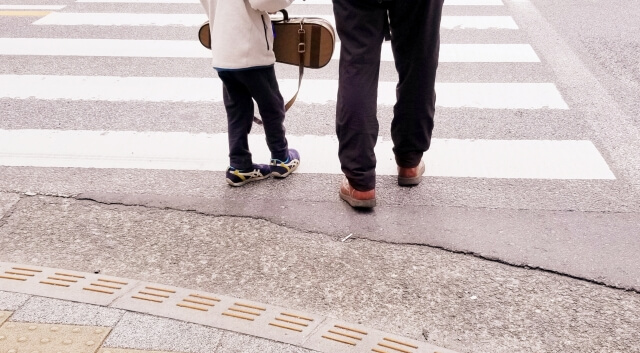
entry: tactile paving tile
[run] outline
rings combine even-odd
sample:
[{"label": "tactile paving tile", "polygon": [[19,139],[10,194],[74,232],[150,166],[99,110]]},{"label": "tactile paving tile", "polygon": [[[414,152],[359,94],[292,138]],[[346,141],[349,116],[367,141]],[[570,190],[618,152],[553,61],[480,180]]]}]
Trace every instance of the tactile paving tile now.
[{"label": "tactile paving tile", "polygon": [[141,283],[139,286],[114,302],[111,307],[115,308],[161,316],[251,335],[275,340],[295,345],[301,345],[323,321],[324,317],[305,313],[298,313],[294,311],[264,304],[218,295],[151,283]]},{"label": "tactile paving tile", "polygon": [[103,348],[98,351],[98,353],[182,353],[180,352],[157,351],[137,350],[131,349],[113,348]]},{"label": "tactile paving tile", "polygon": [[7,321],[0,328],[0,352],[7,353],[32,352],[47,353],[51,352],[72,353],[95,353],[109,333],[111,328],[106,327],[44,324],[22,323]]},{"label": "tactile paving tile", "polygon": [[125,280],[107,276],[41,267],[0,262],[0,290],[4,290],[65,300],[70,300],[99,305],[107,305],[114,301],[118,296],[134,287],[139,282]]},{"label": "tactile paving tile", "polygon": [[312,336],[304,345],[304,347],[317,350],[323,352],[366,352],[389,353],[456,353],[452,351],[431,345],[426,343],[386,333],[361,326],[334,320],[327,320]]},{"label": "tactile paving tile", "polygon": [[[270,305],[188,289],[85,273],[0,262],[0,289],[9,291],[94,304],[189,322],[269,339],[327,353],[342,352],[411,353],[455,353],[454,351],[442,348],[423,342],[414,340],[312,314],[298,312]],[[86,352],[72,350],[73,353]],[[110,348],[116,353],[122,352]]]},{"label": "tactile paving tile", "polygon": [[0,326],[11,316],[12,312],[6,311],[0,311]]}]

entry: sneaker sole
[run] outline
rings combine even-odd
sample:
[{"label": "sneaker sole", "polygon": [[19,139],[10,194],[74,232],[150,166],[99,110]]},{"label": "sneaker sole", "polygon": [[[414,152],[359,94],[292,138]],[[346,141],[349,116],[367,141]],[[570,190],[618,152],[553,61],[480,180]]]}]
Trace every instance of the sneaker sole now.
[{"label": "sneaker sole", "polygon": [[234,182],[231,180],[227,178],[226,179],[227,183],[230,185],[235,187],[242,186],[250,182],[262,180],[269,178],[270,175],[266,175],[261,177],[251,178],[241,182]]},{"label": "sneaker sole", "polygon": [[401,186],[414,186],[420,184],[422,180],[424,172],[425,172],[425,164],[421,161],[420,168],[418,171],[418,176],[409,178],[405,177],[402,177],[398,176],[398,185]]},{"label": "sneaker sole", "polygon": [[347,202],[350,206],[354,207],[363,208],[372,208],[376,206],[376,199],[362,200],[356,199],[344,194],[340,192],[339,194],[341,198],[342,199]]},{"label": "sneaker sole", "polygon": [[279,178],[277,179],[285,178],[295,171],[298,167],[300,164],[301,163],[297,163],[292,169],[290,169],[287,173],[281,174],[277,172],[272,172],[271,175],[273,175],[274,178]]}]

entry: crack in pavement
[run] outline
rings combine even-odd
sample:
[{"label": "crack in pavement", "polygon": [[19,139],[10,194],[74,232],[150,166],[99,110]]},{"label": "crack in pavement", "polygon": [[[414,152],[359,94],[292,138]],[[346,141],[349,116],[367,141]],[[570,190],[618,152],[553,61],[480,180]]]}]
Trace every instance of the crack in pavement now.
[{"label": "crack in pavement", "polygon": [[[381,239],[371,239],[354,236],[351,232],[347,238],[352,239],[363,239],[374,243],[394,245],[399,245],[418,246],[441,250],[452,253],[470,256],[482,260],[494,262],[516,268],[539,271],[551,274],[558,275],[577,280],[583,281],[613,289],[626,291],[640,294],[640,289],[615,285],[593,279],[551,269],[539,266],[532,266],[524,264],[507,261],[496,256],[488,256],[472,251],[460,250],[448,247],[422,243],[405,242],[401,243],[393,242]],[[143,202],[133,203],[128,203],[124,201],[108,201],[100,200],[98,196],[91,196],[81,194],[74,198],[79,201],[91,201],[99,204],[112,205],[116,205],[128,207],[141,207],[158,210],[167,210],[187,212],[205,216],[218,217],[222,216],[243,219],[252,219],[265,221],[273,224],[304,233],[318,233],[294,226],[278,224],[267,217],[263,217],[217,213],[211,213],[194,209],[167,206],[156,206]],[[346,239],[338,236],[334,236],[324,233],[320,233],[326,236],[337,240]]]}]

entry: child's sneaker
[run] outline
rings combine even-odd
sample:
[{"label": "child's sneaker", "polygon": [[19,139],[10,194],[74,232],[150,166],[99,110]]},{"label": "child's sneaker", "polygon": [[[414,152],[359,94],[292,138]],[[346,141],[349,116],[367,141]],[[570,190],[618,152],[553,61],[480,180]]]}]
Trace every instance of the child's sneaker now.
[{"label": "child's sneaker", "polygon": [[268,178],[271,174],[271,170],[269,165],[259,164],[253,164],[251,169],[241,170],[231,167],[228,168],[226,172],[226,179],[227,183],[233,186],[241,186],[249,182],[256,181]]},{"label": "child's sneaker", "polygon": [[277,159],[271,159],[270,165],[271,171],[274,177],[279,178],[286,178],[290,174],[297,169],[300,163],[300,157],[298,152],[294,149],[288,149],[288,157],[286,161],[282,161]]}]

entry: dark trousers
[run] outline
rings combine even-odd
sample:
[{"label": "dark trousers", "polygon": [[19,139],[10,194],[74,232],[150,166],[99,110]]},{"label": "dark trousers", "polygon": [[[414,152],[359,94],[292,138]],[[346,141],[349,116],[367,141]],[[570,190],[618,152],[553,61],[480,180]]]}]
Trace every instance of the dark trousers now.
[{"label": "dark trousers", "polygon": [[343,171],[355,189],[363,191],[375,188],[375,175],[376,159],[374,151],[378,135],[377,102],[381,47],[383,41],[390,29],[392,50],[399,79],[396,91],[397,102],[394,107],[394,115],[391,126],[391,134],[394,145],[393,150],[397,164],[402,167],[414,167],[419,164],[424,152],[429,149],[434,122],[435,104],[435,80],[438,63],[440,40],[440,28],[443,0],[394,0],[388,1],[366,0],[332,0],[338,35],[341,41],[341,53],[339,67],[339,83],[336,114],[336,130],[339,141],[339,157]]},{"label": "dark trousers", "polygon": [[228,126],[230,166],[239,169],[249,169],[252,165],[252,156],[249,149],[248,136],[252,128],[254,113],[254,99],[257,104],[262,119],[265,132],[267,145],[271,153],[271,158],[285,160],[288,156],[288,145],[285,135],[285,128],[283,124],[285,116],[284,101],[280,93],[273,66],[269,67],[230,71],[219,71],[218,75],[223,83],[223,99],[227,114]]}]

